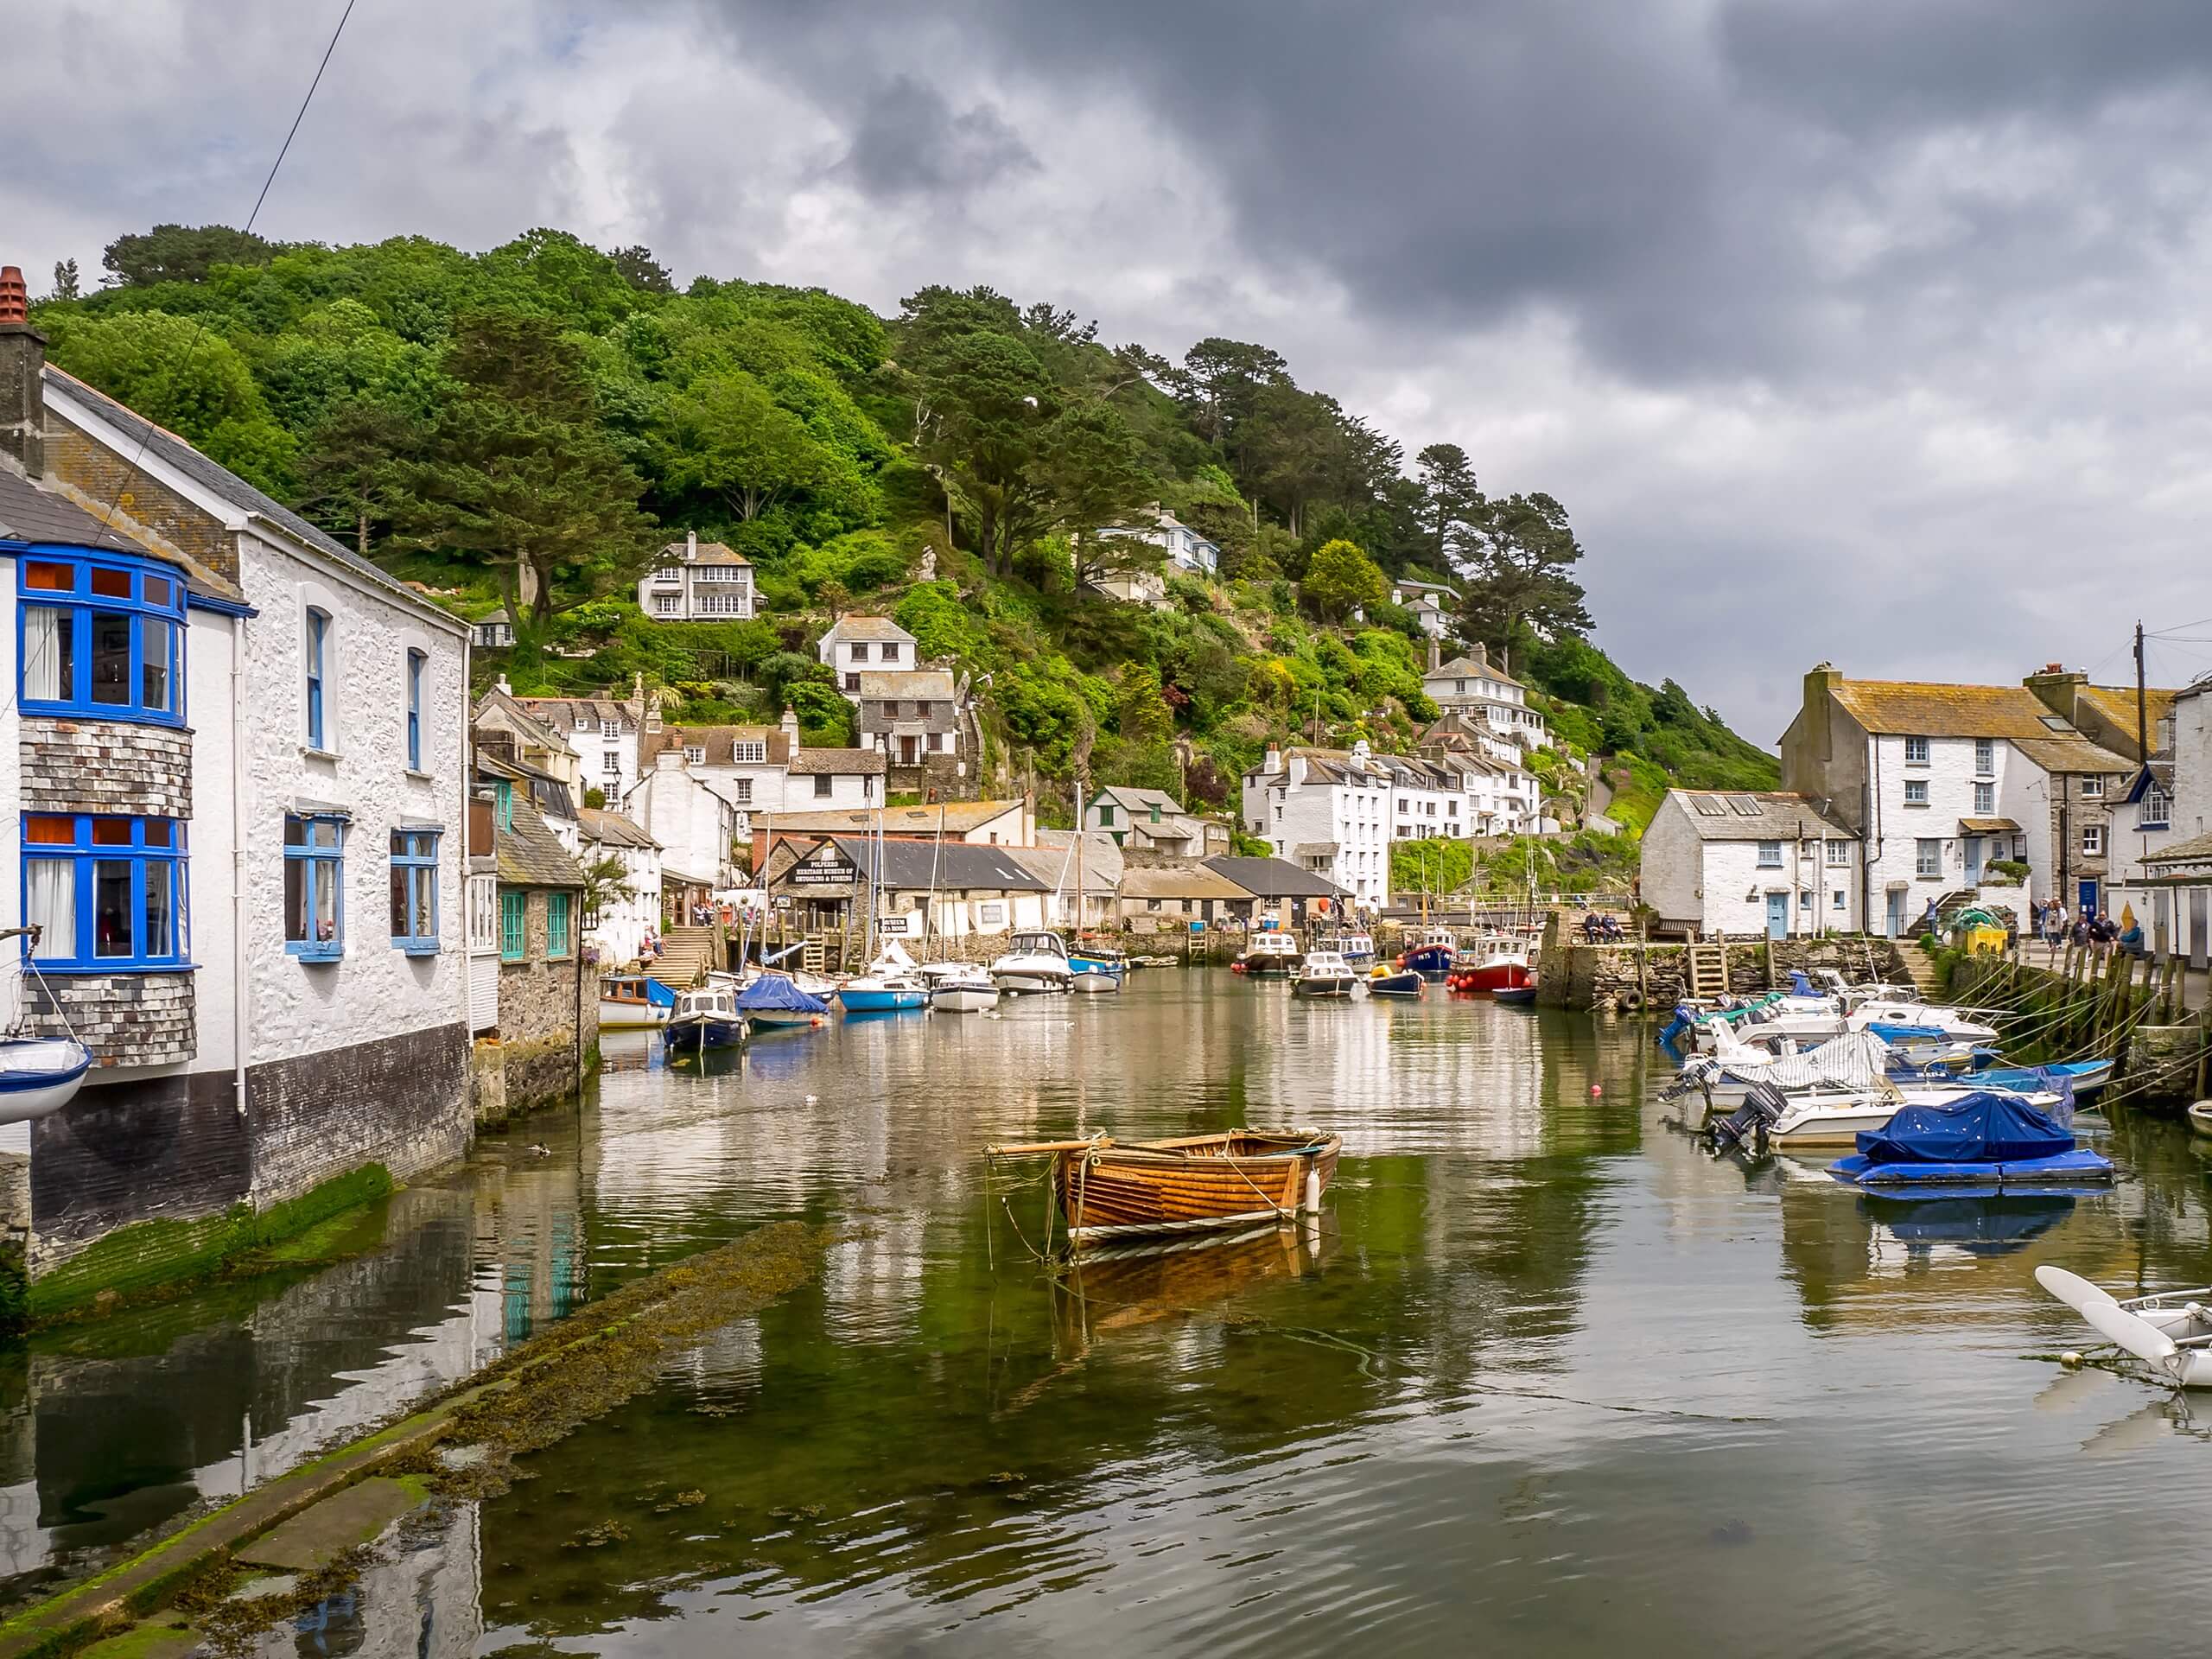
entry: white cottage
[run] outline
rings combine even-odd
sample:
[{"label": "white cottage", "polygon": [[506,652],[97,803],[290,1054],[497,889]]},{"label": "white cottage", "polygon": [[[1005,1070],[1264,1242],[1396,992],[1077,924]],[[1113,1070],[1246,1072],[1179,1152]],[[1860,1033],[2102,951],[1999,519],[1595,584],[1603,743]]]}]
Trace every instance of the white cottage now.
[{"label": "white cottage", "polygon": [[[608,889],[583,918],[585,943],[593,949],[602,969],[635,963],[645,935],[658,929],[662,913],[660,847],[642,828],[618,812],[587,808],[582,810],[582,865],[588,878],[604,874]],[[588,906],[594,893],[587,889]]]},{"label": "white cottage", "polygon": [[1856,832],[1808,797],[1781,791],[1722,791],[1669,790],[1642,839],[1640,895],[1658,917],[1658,931],[1688,937],[1760,935],[1782,938],[1859,931],[1860,850]]},{"label": "white cottage", "polygon": [[[0,725],[0,797],[19,836],[18,859],[0,861],[0,911],[42,929],[33,957],[99,1065],[76,1103],[31,1126],[29,1264],[35,1279],[114,1229],[156,1215],[180,1223],[294,1198],[374,1166],[401,1177],[458,1155],[468,1138],[467,957],[462,932],[468,628],[181,441],[43,361],[43,344],[0,287],[0,588],[21,652]],[[33,1024],[63,1029],[52,1000],[29,992]]]},{"label": "white cottage", "polygon": [[695,530],[687,533],[685,542],[666,544],[652,569],[638,584],[637,603],[648,618],[661,621],[728,621],[749,620],[756,612],[756,590],[751,562],[721,543],[701,543]]}]

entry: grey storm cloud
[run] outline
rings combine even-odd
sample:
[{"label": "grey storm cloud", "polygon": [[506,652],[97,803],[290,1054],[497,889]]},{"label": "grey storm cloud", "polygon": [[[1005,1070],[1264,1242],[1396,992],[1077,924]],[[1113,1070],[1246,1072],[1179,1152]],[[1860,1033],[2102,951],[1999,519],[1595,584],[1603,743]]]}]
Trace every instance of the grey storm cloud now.
[{"label": "grey storm cloud", "polygon": [[899,74],[878,89],[860,111],[850,149],[842,164],[866,192],[880,195],[906,195],[919,193],[966,193],[989,187],[1014,171],[1034,171],[1039,164],[1029,149],[995,111],[984,105],[956,112],[942,92]]}]

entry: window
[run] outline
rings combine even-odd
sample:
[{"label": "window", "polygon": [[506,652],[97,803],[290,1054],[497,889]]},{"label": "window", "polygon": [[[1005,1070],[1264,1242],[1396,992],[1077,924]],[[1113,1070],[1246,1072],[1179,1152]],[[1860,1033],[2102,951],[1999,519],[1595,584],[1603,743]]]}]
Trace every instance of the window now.
[{"label": "window", "polygon": [[1987,782],[1978,782],[1974,786],[1974,810],[1976,815],[1985,817],[1992,815],[1994,810],[1994,785]]},{"label": "window", "polygon": [[1929,740],[1924,736],[1909,736],[1904,739],[1904,761],[1907,766],[1927,766],[1929,762]]},{"label": "window", "polygon": [[849,693],[857,693],[860,689],[860,676],[855,673],[847,673],[843,679],[843,690]]},{"label": "window", "polygon": [[314,607],[306,612],[304,647],[306,702],[305,739],[308,747],[319,750],[326,749],[326,660],[330,620],[327,613]]},{"label": "window", "polygon": [[931,704],[926,700],[917,700],[914,705],[916,718],[925,719],[931,716]]},{"label": "window", "polygon": [[2080,781],[2080,796],[2083,800],[2101,799],[2104,793],[2104,779],[2100,776],[2084,776]]},{"label": "window", "polygon": [[899,702],[894,699],[887,699],[881,703],[881,718],[887,721],[898,719]]},{"label": "window", "polygon": [[2101,856],[2104,850],[2104,827],[2101,824],[2090,824],[2083,826],[2081,837],[2081,850],[2085,856]]},{"label": "window", "polygon": [[23,921],[42,930],[31,954],[42,967],[103,970],[182,966],[188,950],[184,924],[187,864],[182,823],[165,818],[25,814],[22,820]]},{"label": "window", "polygon": [[1940,878],[1942,872],[1941,839],[1920,838],[1916,841],[1916,876],[1922,878]]},{"label": "window", "polygon": [[570,925],[572,895],[565,891],[547,894],[547,959],[566,958],[571,954]]},{"label": "window", "polygon": [[1849,861],[1849,842],[1845,839],[1830,838],[1825,841],[1825,857],[1827,864],[1831,867],[1847,867]]},{"label": "window", "polygon": [[738,741],[733,744],[733,761],[737,764],[765,764],[766,750],[765,741]]},{"label": "window", "polygon": [[602,719],[600,722],[600,732],[602,736],[607,738],[619,738],[621,734],[621,726],[619,720],[610,719]]},{"label": "window", "polygon": [[852,642],[849,649],[849,661],[855,664],[863,663],[869,660],[868,644],[861,642]]},{"label": "window", "polygon": [[927,747],[929,751],[934,753],[945,752],[945,734],[932,732],[928,734]]},{"label": "window", "polygon": [[497,828],[502,831],[512,832],[513,822],[513,788],[511,780],[500,779],[494,781],[494,813]]},{"label": "window", "polygon": [[706,751],[704,746],[685,746],[683,752],[685,761],[690,764],[703,764],[706,760]]},{"label": "window", "polygon": [[181,702],[184,598],[183,585],[164,568],[124,558],[24,558],[18,566],[22,607],[19,700],[24,712],[87,715],[102,719],[180,725],[184,716]]},{"label": "window", "polygon": [[816,798],[828,798],[833,795],[834,776],[828,773],[817,773],[813,781],[813,793]]},{"label": "window", "polygon": [[2143,830],[2164,829],[2169,823],[2171,805],[2170,798],[2163,789],[2153,785],[2145,791],[2139,813],[2139,828]]},{"label": "window", "polygon": [[1759,842],[1758,845],[1758,868],[1778,868],[1782,867],[1783,860],[1780,842]]},{"label": "window", "polygon": [[899,661],[899,645],[895,642],[887,642],[882,645],[880,653],[880,660],[886,663]]},{"label": "window", "polygon": [[1837,889],[1831,892],[1831,910],[1840,912],[1846,910],[1847,906],[1845,890]]},{"label": "window", "polygon": [[1159,804],[1155,803],[1150,805],[1150,822],[1154,824],[1158,824],[1161,820],[1161,810]]},{"label": "window", "polygon": [[440,946],[437,892],[440,832],[434,830],[395,830],[391,834],[391,921],[392,943],[410,954],[435,954]]},{"label": "window", "polygon": [[345,820],[332,815],[287,815],[284,823],[284,896],[286,951],[306,960],[335,960],[343,955],[342,860]]},{"label": "window", "polygon": [[1927,779],[1907,779],[1904,785],[1904,803],[1908,806],[1925,806],[1929,804],[1929,785]]},{"label": "window", "polygon": [[1993,776],[1994,770],[1994,747],[1993,739],[1976,739],[1974,746],[1974,767],[1977,776]]},{"label": "window", "polygon": [[[1111,827],[1114,822],[1115,808],[1111,803],[1102,802],[1098,804],[1098,823],[1101,828]],[[1278,814],[1281,808],[1277,807]]]},{"label": "window", "polygon": [[422,772],[422,709],[423,675],[426,661],[425,653],[410,649],[406,654],[407,687],[407,714],[406,734],[408,770]]},{"label": "window", "polygon": [[1397,805],[1398,814],[1402,816],[1409,816],[1411,809],[1410,801],[1403,797],[1398,798]]},{"label": "window", "polygon": [[621,760],[619,751],[609,749],[602,753],[602,774],[608,779],[619,779],[621,772]]},{"label": "window", "polygon": [[733,782],[733,796],[735,804],[747,805],[751,804],[753,797],[753,780],[749,779],[739,779]]},{"label": "window", "polygon": [[507,962],[522,961],[526,955],[526,927],[527,894],[522,892],[504,891],[499,893],[499,949],[502,960]]}]

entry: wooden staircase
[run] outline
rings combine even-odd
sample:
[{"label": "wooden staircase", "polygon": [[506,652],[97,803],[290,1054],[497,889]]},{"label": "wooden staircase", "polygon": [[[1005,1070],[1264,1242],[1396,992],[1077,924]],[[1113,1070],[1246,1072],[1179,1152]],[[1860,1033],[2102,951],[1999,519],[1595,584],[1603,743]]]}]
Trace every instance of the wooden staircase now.
[{"label": "wooden staircase", "polygon": [[1688,995],[1694,1000],[1726,995],[1730,988],[1726,945],[1714,943],[1694,943],[1687,946],[1685,970]]},{"label": "wooden staircase", "polygon": [[652,968],[652,976],[675,988],[686,988],[700,984],[709,969],[721,965],[717,959],[715,931],[709,927],[670,928],[662,937],[662,954]]}]

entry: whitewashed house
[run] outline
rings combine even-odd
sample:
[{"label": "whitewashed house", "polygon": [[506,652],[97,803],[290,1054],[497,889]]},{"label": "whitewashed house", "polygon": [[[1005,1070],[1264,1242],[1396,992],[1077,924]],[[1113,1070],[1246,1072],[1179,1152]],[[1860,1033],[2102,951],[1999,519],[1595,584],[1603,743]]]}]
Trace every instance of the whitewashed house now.
[{"label": "whitewashed house", "polygon": [[603,968],[635,963],[646,932],[658,930],[662,912],[660,847],[642,828],[616,811],[587,808],[582,810],[582,864],[588,877],[603,868],[611,874],[619,867],[613,883],[624,891],[609,891],[583,918],[584,938]]},{"label": "whitewashed house", "polygon": [[671,749],[680,754],[687,773],[734,809],[735,832],[740,840],[790,814],[842,808],[868,809],[882,801],[886,758],[875,750],[804,747],[796,717],[787,711],[779,727],[658,725],[640,740],[647,766]]},{"label": "whitewashed house", "polygon": [[1862,909],[1853,928],[1897,938],[1912,931],[1932,903],[1993,880],[1992,862],[2018,861],[2030,869],[2026,883],[1984,898],[2009,907],[2024,925],[2029,901],[2058,897],[2070,907],[2101,908],[2112,844],[2112,808],[2133,769],[2126,760],[2091,742],[2024,687],[1853,680],[1824,663],[1806,676],[1803,702],[1781,741],[1783,786],[1817,803],[1859,836]]},{"label": "whitewashed house", "polygon": [[1452,632],[1459,595],[1456,589],[1447,584],[1431,583],[1401,577],[1391,581],[1391,602],[1412,612],[1422,633],[1432,640],[1441,640]]},{"label": "whitewashed house", "polygon": [[1528,705],[1526,689],[1501,667],[1489,663],[1485,649],[1478,644],[1471,652],[1430,668],[1422,677],[1422,690],[1440,709],[1474,717],[1520,750],[1549,746],[1548,730],[1541,714]]},{"label": "whitewashed house", "polygon": [[610,806],[617,806],[640,778],[640,740],[648,722],[648,706],[640,679],[632,696],[626,699],[607,695],[569,697],[514,697],[513,703],[535,719],[576,757],[575,785],[579,791],[598,788]]},{"label": "whitewashed house", "polygon": [[859,700],[861,674],[908,671],[918,666],[916,638],[887,617],[849,613],[837,619],[817,643],[818,658],[836,675],[839,686],[851,700]]},{"label": "whitewashed house", "polygon": [[515,632],[510,615],[505,607],[500,607],[477,620],[471,627],[472,641],[478,649],[501,650],[511,648],[515,643]]},{"label": "whitewashed house", "polygon": [[[43,361],[44,340],[22,320],[20,284],[0,281],[0,585],[19,659],[0,717],[0,801],[18,836],[18,857],[0,861],[0,912],[42,930],[31,953],[99,1064],[75,1102],[29,1127],[30,1265],[35,1303],[40,1277],[115,1229],[156,1216],[181,1224],[270,1205],[380,1167],[402,1177],[457,1156],[469,1135],[467,962],[461,914],[466,815],[468,628],[175,436]],[[32,1028],[64,1028],[46,995],[17,984]]]},{"label": "whitewashed house", "polygon": [[1478,774],[1470,766],[1453,760],[1384,755],[1372,758],[1390,777],[1389,834],[1394,841],[1465,837],[1475,832],[1470,804],[1470,783]]},{"label": "whitewashed house", "polygon": [[1154,504],[1128,524],[1099,527],[1091,533],[1105,539],[1124,537],[1147,542],[1164,550],[1164,565],[1168,572],[1211,578],[1219,573],[1220,547],[1159,505]]},{"label": "whitewashed house", "polygon": [[2178,953],[2202,968],[2212,944],[2212,676],[2170,694],[2158,721],[2152,763],[2139,769],[2122,804],[2114,809],[2118,887],[2108,906],[2114,915],[2131,904],[2154,953]]},{"label": "whitewashed house", "polygon": [[1268,749],[1260,766],[1243,774],[1242,810],[1246,832],[1268,840],[1274,854],[1348,893],[1361,907],[1378,908],[1389,900],[1389,847],[1393,837],[1392,772],[1373,758],[1363,739],[1348,751],[1313,748]]},{"label": "whitewashed house", "polygon": [[637,603],[649,619],[663,621],[728,621],[750,620],[756,612],[756,587],[751,562],[721,543],[701,543],[695,531],[687,532],[685,542],[666,544],[652,569],[638,583]]},{"label": "whitewashed house", "polygon": [[1683,937],[1755,936],[1785,938],[1859,931],[1860,850],[1855,832],[1808,797],[1787,792],[1690,791],[1669,790],[1646,830],[1641,847],[1640,895],[1656,914],[1658,931]]}]

